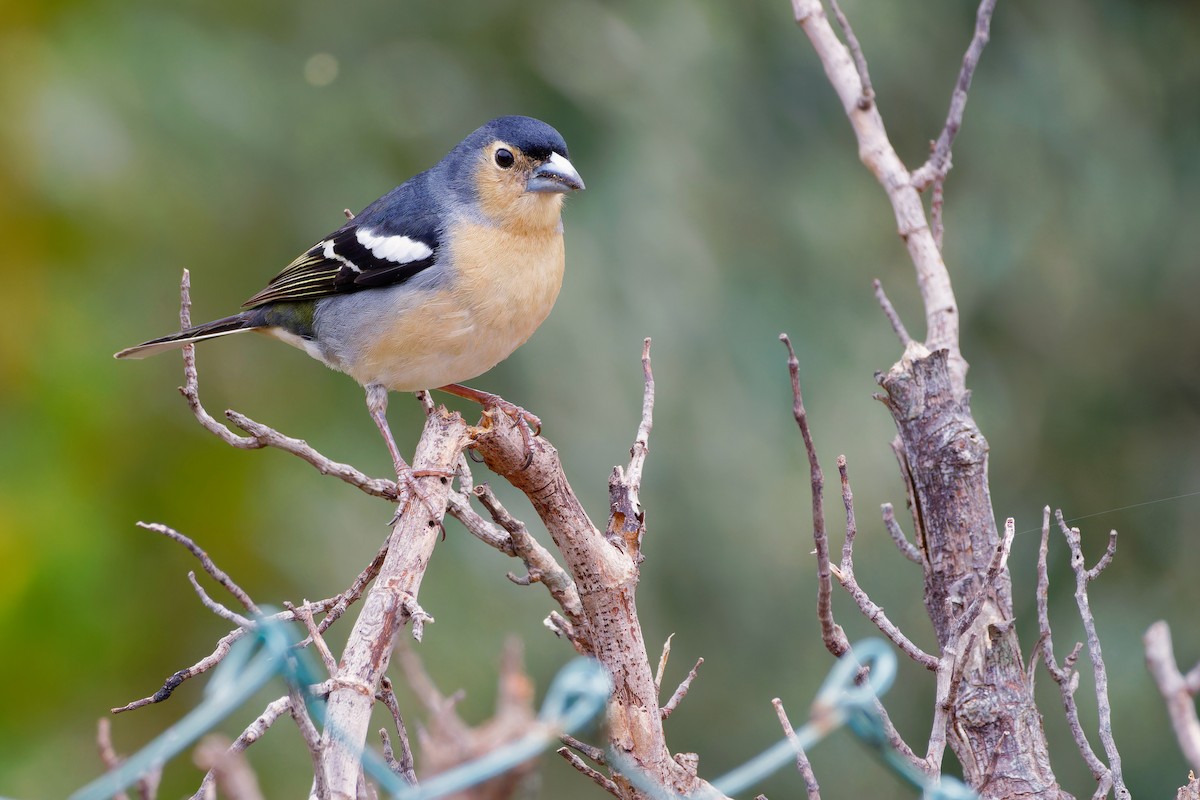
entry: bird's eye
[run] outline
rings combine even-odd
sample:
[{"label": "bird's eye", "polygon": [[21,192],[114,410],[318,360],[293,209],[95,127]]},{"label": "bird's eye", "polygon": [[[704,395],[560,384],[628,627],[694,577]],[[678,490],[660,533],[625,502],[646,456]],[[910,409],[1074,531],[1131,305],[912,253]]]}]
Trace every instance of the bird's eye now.
[{"label": "bird's eye", "polygon": [[509,169],[514,164],[515,160],[514,155],[507,149],[501,148],[496,151],[494,156],[496,164],[503,169]]}]

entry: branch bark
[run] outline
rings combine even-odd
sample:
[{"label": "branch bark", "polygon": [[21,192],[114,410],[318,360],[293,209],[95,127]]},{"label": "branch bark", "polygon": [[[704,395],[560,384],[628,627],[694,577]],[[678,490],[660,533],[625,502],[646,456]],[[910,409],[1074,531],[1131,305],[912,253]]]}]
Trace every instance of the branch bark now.
[{"label": "branch bark", "polygon": [[[427,564],[441,530],[441,522],[450,489],[450,479],[431,475],[419,478],[426,502],[409,502],[392,530],[387,553],[375,583],[367,594],[346,645],[327,706],[325,731],[322,737],[322,764],[333,800],[353,800],[357,795],[361,755],[370,723],[370,711],[401,627],[408,620],[419,621],[420,610],[416,600]],[[435,471],[452,472],[466,442],[467,427],[460,416],[440,410],[429,416],[413,460],[415,473]],[[430,507],[441,512],[431,516]]]},{"label": "branch bark", "polygon": [[[696,775],[694,758],[673,757],[667,746],[654,676],[643,637],[635,601],[644,519],[638,496],[652,419],[653,385],[647,342],[643,352],[644,383],[643,415],[627,469],[615,468],[609,488],[613,512],[607,531],[601,532],[591,521],[568,482],[555,448],[540,435],[526,445],[516,423],[503,415],[496,415],[486,427],[474,429],[474,446],[488,467],[525,494],[548,530],[577,586],[582,613],[580,624],[573,625],[573,636],[583,643],[608,671],[615,686],[608,705],[608,734],[612,747],[635,763],[651,780],[677,794],[687,795],[705,788],[721,797]],[[649,797],[618,774],[612,776],[620,797],[630,800]]]}]

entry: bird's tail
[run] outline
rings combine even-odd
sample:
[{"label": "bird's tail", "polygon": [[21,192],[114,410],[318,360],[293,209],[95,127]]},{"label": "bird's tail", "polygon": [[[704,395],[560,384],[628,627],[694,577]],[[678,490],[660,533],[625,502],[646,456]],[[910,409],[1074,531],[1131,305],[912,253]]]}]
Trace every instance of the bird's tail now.
[{"label": "bird's tail", "polygon": [[115,359],[140,359],[199,341],[254,329],[265,327],[260,314],[255,314],[256,309],[199,325],[127,348],[116,353]]}]

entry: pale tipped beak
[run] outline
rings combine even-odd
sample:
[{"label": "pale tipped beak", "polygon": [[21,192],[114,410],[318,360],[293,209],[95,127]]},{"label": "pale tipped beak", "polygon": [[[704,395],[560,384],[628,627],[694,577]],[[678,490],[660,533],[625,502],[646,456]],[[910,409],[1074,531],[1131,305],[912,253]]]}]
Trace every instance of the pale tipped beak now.
[{"label": "pale tipped beak", "polygon": [[584,182],[569,160],[556,153],[552,153],[549,159],[534,171],[527,184],[526,191],[536,193],[563,193],[585,189]]}]

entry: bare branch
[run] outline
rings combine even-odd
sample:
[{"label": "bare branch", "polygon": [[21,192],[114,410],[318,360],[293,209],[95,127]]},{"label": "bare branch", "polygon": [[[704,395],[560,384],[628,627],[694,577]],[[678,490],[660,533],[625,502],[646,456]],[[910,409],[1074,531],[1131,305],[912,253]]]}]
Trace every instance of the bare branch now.
[{"label": "bare branch", "polygon": [[147,523],[139,521],[136,525],[142,528],[165,536],[181,544],[199,560],[204,570],[241,603],[244,608],[252,614],[257,615],[261,613],[248,594],[239,586],[222,570],[215,564],[205,551],[196,544],[193,540],[172,528],[160,523]]},{"label": "bare branch", "polygon": [[959,688],[963,679],[963,674],[970,659],[968,654],[973,652],[977,639],[977,634],[973,632],[967,637],[966,646],[961,646],[961,636],[943,648],[937,671],[936,684],[936,698],[933,721],[925,760],[926,770],[931,774],[940,774],[947,740],[947,731]]},{"label": "bare branch", "polygon": [[475,487],[473,493],[485,507],[492,518],[507,534],[509,554],[521,559],[529,572],[537,574],[537,581],[543,583],[574,627],[578,628],[583,616],[577,588],[571,577],[558,563],[554,556],[529,533],[527,527],[504,508],[488,484],[484,483]]},{"label": "bare branch", "polygon": [[785,734],[796,752],[796,758],[797,768],[805,784],[808,800],[820,800],[819,785],[815,777],[811,764],[779,698],[774,698],[772,702]]},{"label": "bare branch", "polygon": [[819,0],[792,0],[796,20],[805,32],[822,63],[827,77],[837,93],[857,139],[859,156],[886,192],[892,205],[898,232],[905,243],[914,266],[926,313],[927,338],[925,343],[930,350],[946,349],[955,395],[962,396],[965,392],[966,363],[959,348],[959,314],[948,272],[932,233],[920,196],[911,176],[888,139],[877,103],[861,108],[864,86],[851,55],[832,29]]},{"label": "bare branch", "polygon": [[934,241],[940,253],[943,249],[944,237],[944,187],[945,177],[940,175],[933,179],[930,206],[931,230]]},{"label": "bare branch", "polygon": [[982,0],[977,12],[975,33],[965,54],[958,78],[952,95],[946,123],[933,148],[933,152],[929,160],[913,174],[913,184],[922,191],[935,180],[945,177],[951,167],[951,153],[953,142],[960,128],[974,72],[984,49],[989,39],[990,23],[996,0]]},{"label": "bare branch", "polygon": [[[199,398],[198,381],[194,344],[183,346],[185,385],[179,389],[196,418],[202,426],[232,447],[249,450],[273,447],[290,453],[309,463],[323,474],[331,475],[358,488],[368,494],[391,500],[398,499],[396,484],[392,481],[371,478],[349,465],[331,460],[301,440],[288,437],[237,412],[227,410],[226,417],[251,436],[239,436],[215,420],[202,405]],[[190,327],[190,272],[184,269],[181,284],[181,298],[180,319],[182,328]]]},{"label": "bare branch", "polygon": [[661,693],[661,685],[669,658],[671,650],[671,645],[674,633],[671,633],[664,642],[654,680],[656,693]]},{"label": "bare branch", "polygon": [[258,627],[255,622],[229,609],[211,598],[199,584],[194,571],[188,571],[188,578],[201,601],[206,607],[218,616],[248,630],[254,630]]},{"label": "bare branch", "polygon": [[694,679],[696,678],[698,669],[704,662],[704,658],[698,658],[697,662],[680,684],[669,700],[660,710],[661,717],[664,721],[670,716],[686,696]]},{"label": "bare branch", "polygon": [[562,734],[559,739],[569,747],[581,753],[595,763],[602,766],[607,764],[607,759],[604,750],[598,747],[583,742],[568,734]]},{"label": "bare branch", "polygon": [[[357,576],[355,580],[347,590],[335,596],[329,600],[309,605],[312,610],[328,610],[318,626],[318,631],[324,633],[343,615],[348,608],[360,599],[367,586],[372,582],[379,573],[387,555],[390,544],[390,539],[385,541],[371,563]],[[322,608],[325,603],[330,604]]]},{"label": "bare branch", "polygon": [[915,662],[932,671],[938,669],[939,659],[925,652],[905,635],[886,615],[881,607],[874,603],[856,581],[853,564],[853,547],[857,532],[851,487],[849,482],[845,455],[839,455],[837,462],[841,482],[843,502],[846,515],[846,536],[843,548],[841,566],[835,573],[840,583],[850,595],[863,615],[875,624],[884,635]]},{"label": "bare branch", "polygon": [[858,102],[858,107],[865,110],[873,103],[875,96],[869,76],[868,66],[860,45],[847,18],[836,0],[830,0],[831,7],[846,40],[846,44],[852,55],[862,86],[862,92]]},{"label": "bare branch", "polygon": [[1200,772],[1200,723],[1190,687],[1178,668],[1173,648],[1170,629],[1165,621],[1159,621],[1150,626],[1143,637],[1147,666],[1165,702],[1175,735],[1183,754],[1195,772]]},{"label": "bare branch", "polygon": [[268,704],[263,713],[248,726],[243,731],[224,751],[219,758],[212,758],[210,754],[206,754],[202,762],[197,765],[208,771],[196,792],[190,800],[208,800],[215,797],[215,783],[220,780],[219,774],[223,765],[230,763],[231,759],[240,755],[251,745],[263,736],[273,723],[281,716],[291,711],[291,697],[284,696]]},{"label": "bare branch", "polygon": [[918,565],[923,565],[923,559],[920,550],[907,539],[900,525],[895,517],[894,509],[892,503],[884,503],[881,507],[882,518],[886,529],[899,551],[909,560]]},{"label": "bare branch", "polygon": [[651,339],[645,338],[643,344],[642,359],[644,388],[641,420],[630,453],[631,457],[626,469],[615,466],[609,480],[610,516],[605,536],[613,543],[620,542],[636,563],[640,563],[643,557],[640,551],[641,543],[645,530],[644,512],[640,503],[640,491],[645,462],[648,454],[648,438],[652,428],[655,387],[650,358]]},{"label": "bare branch", "polygon": [[445,510],[451,480],[435,475],[453,470],[466,443],[466,426],[461,416],[442,411],[429,416],[413,460],[414,474],[427,473],[426,477],[414,478],[424,483],[424,501],[405,503],[389,539],[388,551],[375,582],[367,593],[345,647],[327,706],[325,730],[321,741],[322,758],[331,797],[338,799],[355,797],[360,769],[360,756],[371,720],[369,712],[402,625],[411,619],[416,627],[417,595],[432,551],[441,530],[441,513],[430,514],[430,509]]},{"label": "bare branch", "polygon": [[309,639],[306,641],[311,641],[317,650],[328,673],[331,677],[337,674],[337,662],[316,625],[313,614],[312,608],[308,602],[304,601],[299,607],[285,601],[284,607],[294,612],[293,613],[304,625],[309,634]]},{"label": "bare branch", "polygon": [[[596,642],[595,655],[617,684],[608,702],[608,739],[628,755],[651,780],[680,794],[712,790],[686,762],[673,757],[667,747],[652,670],[636,608],[635,594],[638,581],[639,542],[644,519],[634,486],[610,479],[610,498],[619,497],[608,533],[602,533],[587,515],[564,472],[556,449],[542,437],[525,444],[514,422],[501,415],[473,431],[476,450],[490,468],[526,495],[557,547],[578,588],[586,630],[574,632]],[[626,797],[644,797],[623,776],[612,776]],[[629,473],[618,468],[612,477],[628,481]],[[561,623],[552,613],[550,620],[556,630],[562,630]],[[632,463],[635,478],[638,469],[636,459]],[[649,394],[644,392],[644,409]]]},{"label": "bare branch", "polygon": [[1060,508],[1056,513],[1057,521],[1071,551],[1071,565],[1076,577],[1075,599],[1084,626],[1089,656],[1093,666],[1099,721],[1099,735],[1109,763],[1108,768],[1114,795],[1118,800],[1126,800],[1130,794],[1123,781],[1121,758],[1112,734],[1112,713],[1108,690],[1108,678],[1093,614],[1090,609],[1087,587],[1111,562],[1115,554],[1117,531],[1111,531],[1106,551],[1094,568],[1087,569],[1082,551],[1081,536],[1078,528],[1070,528],[1066,523]]},{"label": "bare branch", "polygon": [[793,416],[799,428],[808,458],[810,469],[813,535],[818,565],[818,591],[817,610],[825,646],[834,656],[839,657],[849,650],[849,642],[842,628],[834,621],[832,611],[832,573],[823,508],[823,494],[824,478],[815,450],[803,402],[799,378],[799,363],[787,334],[779,334],[788,352],[788,366],[793,398]]},{"label": "bare branch", "polygon": [[380,730],[385,755],[391,768],[410,785],[417,785],[414,765],[414,761],[406,726],[402,717],[391,680],[386,676],[381,679],[381,689],[378,697],[388,709],[392,716],[397,733],[400,746],[400,757],[396,757],[385,729]]},{"label": "bare branch", "polygon": [[[107,718],[99,718],[97,726],[97,746],[99,755],[106,770],[111,771],[120,766],[123,760],[116,752],[111,737],[111,721]],[[122,790],[113,795],[113,800],[129,800],[128,795]]]},{"label": "bare branch", "polygon": [[[1074,697],[1078,682],[1078,676],[1069,665],[1060,667],[1054,654],[1052,634],[1048,614],[1048,554],[1050,523],[1050,509],[1047,505],[1044,509],[1041,544],[1039,551],[1037,597],[1037,602],[1040,636],[1040,644],[1044,662],[1052,678],[1058,686],[1071,732],[1078,749],[1098,783],[1105,779],[1108,774],[1108,769],[1094,752],[1082,727]],[[1074,658],[1068,657],[1069,664],[1073,664]],[[1072,656],[1079,652],[1078,644]]]},{"label": "bare branch", "polygon": [[902,346],[907,347],[909,343],[913,341],[897,312],[884,290],[880,280],[874,279],[872,283],[877,301],[890,323]]},{"label": "bare branch", "polygon": [[999,592],[997,582],[1006,567],[1015,535],[1015,521],[1011,517],[1006,519],[1004,537],[996,547],[983,579],[973,599],[956,621],[952,639],[956,640],[968,630],[978,617],[985,603],[995,592]]},{"label": "bare branch", "polygon": [[556,753],[563,757],[571,766],[594,782],[601,788],[618,798],[623,797],[618,788],[616,783],[582,761],[576,754],[566,747],[557,748]]}]

